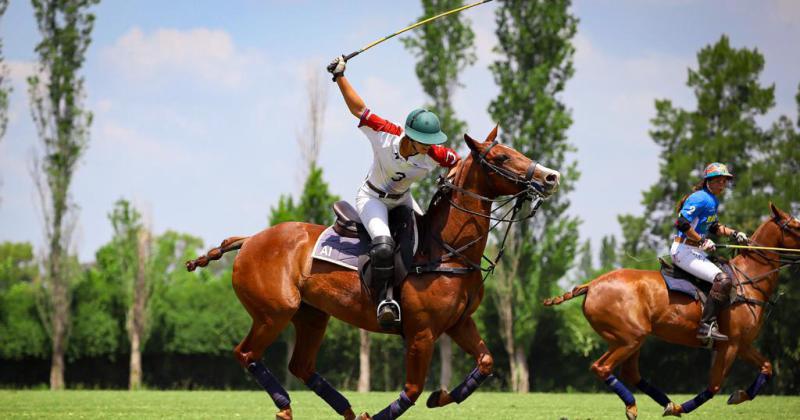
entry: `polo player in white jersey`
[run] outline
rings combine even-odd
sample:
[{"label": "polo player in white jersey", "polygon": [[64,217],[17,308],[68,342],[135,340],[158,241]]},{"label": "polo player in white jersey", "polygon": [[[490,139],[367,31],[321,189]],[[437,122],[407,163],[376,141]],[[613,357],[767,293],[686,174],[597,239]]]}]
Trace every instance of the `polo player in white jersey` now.
[{"label": "polo player in white jersey", "polygon": [[378,321],[382,328],[387,329],[397,326],[400,320],[400,305],[390,297],[383,299],[394,277],[393,255],[395,246],[388,225],[388,211],[398,206],[406,206],[421,214],[422,212],[410,192],[411,185],[437,167],[453,167],[460,159],[456,152],[440,145],[447,140],[447,136],[441,131],[439,119],[434,113],[424,109],[416,109],[408,115],[403,128],[372,113],[344,76],[345,64],[343,57],[336,57],[328,67],[341,92],[348,109],[359,121],[358,127],[367,136],[373,151],[373,163],[356,196],[356,209],[372,241],[370,252],[373,279],[384,285],[377,315]]}]

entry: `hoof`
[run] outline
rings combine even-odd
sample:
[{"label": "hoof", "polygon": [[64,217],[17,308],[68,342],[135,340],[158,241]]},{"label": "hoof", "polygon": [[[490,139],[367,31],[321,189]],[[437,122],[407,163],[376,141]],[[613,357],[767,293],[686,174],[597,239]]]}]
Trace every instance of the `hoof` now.
[{"label": "hoof", "polygon": [[453,402],[447,390],[442,389],[434,391],[429,397],[426,402],[426,406],[429,408],[436,408],[441,407]]},{"label": "hoof", "polygon": [[292,411],[290,407],[288,407],[276,413],[275,419],[278,420],[291,420],[293,419],[292,415]]},{"label": "hoof", "polygon": [[636,405],[634,404],[635,405],[627,406],[626,409],[626,414],[627,420],[636,420],[638,416],[638,409]]},{"label": "hoof", "polygon": [[343,420],[356,420],[356,416],[350,407],[343,413]]},{"label": "hoof", "polygon": [[726,403],[730,405],[735,405],[750,400],[749,395],[743,390],[738,390],[732,393]]},{"label": "hoof", "polygon": [[661,415],[665,417],[667,416],[671,416],[680,417],[682,412],[682,409],[680,405],[673,402],[670,402],[665,408],[663,414]]},{"label": "hoof", "polygon": [[371,420],[372,418],[367,412],[363,412],[356,417],[356,420]]}]

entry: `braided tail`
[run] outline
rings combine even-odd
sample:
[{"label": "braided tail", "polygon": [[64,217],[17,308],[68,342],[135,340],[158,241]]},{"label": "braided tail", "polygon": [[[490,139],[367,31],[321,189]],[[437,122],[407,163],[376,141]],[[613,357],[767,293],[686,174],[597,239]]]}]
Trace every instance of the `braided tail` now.
[{"label": "braided tail", "polygon": [[187,271],[192,272],[198,267],[205,267],[211,261],[220,259],[224,253],[234,250],[238,250],[249,237],[231,237],[222,241],[219,247],[213,248],[205,255],[193,260],[187,261],[185,264]]},{"label": "braided tail", "polygon": [[559,296],[546,299],[543,302],[544,306],[551,306],[558,305],[566,301],[582,295],[584,295],[588,292],[591,282],[578,286],[577,286],[571,291]]}]

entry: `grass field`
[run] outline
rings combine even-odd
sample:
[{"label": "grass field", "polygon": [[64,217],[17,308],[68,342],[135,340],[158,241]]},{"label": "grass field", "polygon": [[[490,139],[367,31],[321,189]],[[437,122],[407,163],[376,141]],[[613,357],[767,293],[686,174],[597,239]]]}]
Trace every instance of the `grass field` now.
[{"label": "grass field", "polygon": [[[276,409],[263,392],[219,391],[68,391],[60,392],[38,391],[0,391],[0,419],[41,418],[100,419],[126,419],[160,418],[178,419],[201,418],[272,419]],[[428,392],[404,415],[403,419],[601,419],[624,419],[624,407],[616,396],[608,394],[532,394],[520,395],[505,393],[478,392],[461,405],[453,405],[432,410],[425,407],[424,402]],[[800,397],[782,397],[764,396],[738,406],[726,406],[727,396],[719,395],[688,417],[700,419],[787,419],[800,417]],[[291,394],[295,419],[334,419],[339,417],[311,392],[293,391]],[[377,392],[366,394],[347,392],[346,396],[357,411],[377,412],[396,398],[397,394]],[[661,419],[661,407],[650,400],[637,394],[640,419]],[[684,402],[689,396],[673,396],[676,401]]]}]

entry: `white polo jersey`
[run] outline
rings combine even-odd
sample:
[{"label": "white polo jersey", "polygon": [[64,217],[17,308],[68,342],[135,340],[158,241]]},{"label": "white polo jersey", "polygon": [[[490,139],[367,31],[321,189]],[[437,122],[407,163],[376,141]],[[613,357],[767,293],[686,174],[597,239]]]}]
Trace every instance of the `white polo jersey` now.
[{"label": "white polo jersey", "polygon": [[400,143],[403,136],[403,128],[372,113],[367,108],[362,115],[358,126],[368,139],[371,145],[374,157],[373,162],[362,187],[367,190],[372,190],[365,184],[368,182],[385,193],[392,194],[399,194],[407,192],[412,184],[426,175],[437,166],[451,167],[457,163],[459,158],[455,151],[446,147],[435,145],[430,146],[428,153],[424,155],[416,154],[406,159],[399,153]]}]

